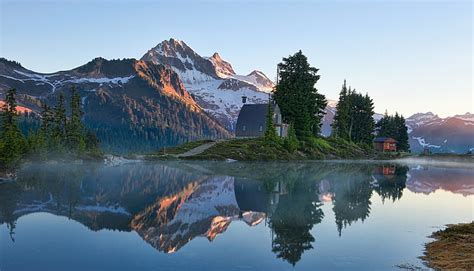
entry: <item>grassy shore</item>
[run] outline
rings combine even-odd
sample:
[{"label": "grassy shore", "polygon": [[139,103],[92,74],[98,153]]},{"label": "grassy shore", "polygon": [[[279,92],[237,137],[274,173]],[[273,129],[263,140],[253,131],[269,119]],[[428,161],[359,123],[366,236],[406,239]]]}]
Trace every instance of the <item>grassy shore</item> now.
[{"label": "grassy shore", "polygon": [[[242,161],[265,161],[288,160],[313,160],[336,159],[369,159],[375,157],[374,152],[369,148],[339,139],[331,138],[310,138],[300,142],[296,151],[290,151],[285,148],[284,144],[276,143],[268,143],[262,138],[248,138],[246,139],[234,139],[222,141],[218,141],[215,145],[198,154],[183,158],[193,160],[225,160],[230,159]],[[147,157],[149,158],[162,159],[166,159],[185,152],[196,147],[209,142],[210,141],[197,141],[159,151]]]},{"label": "grassy shore", "polygon": [[449,225],[446,229],[434,232],[431,237],[436,239],[433,242],[426,244],[426,249],[425,254],[422,258],[430,268],[437,270],[474,270],[474,222],[454,225]]}]

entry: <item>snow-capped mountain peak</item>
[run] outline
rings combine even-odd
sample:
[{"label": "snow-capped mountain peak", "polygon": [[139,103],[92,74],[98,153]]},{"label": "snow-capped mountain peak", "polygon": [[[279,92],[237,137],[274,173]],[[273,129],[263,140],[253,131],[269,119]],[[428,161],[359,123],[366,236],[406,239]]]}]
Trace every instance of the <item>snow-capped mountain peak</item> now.
[{"label": "snow-capped mountain peak", "polygon": [[249,103],[266,103],[268,99],[268,93],[273,90],[274,84],[266,75],[259,71],[254,71],[247,75],[237,75],[231,64],[223,59],[218,53],[214,53],[211,57],[202,57],[184,42],[174,39],[170,39],[162,42],[147,52],[141,59],[157,64],[162,64],[170,67],[179,75],[185,86],[186,90],[190,92],[196,100],[200,107],[213,116],[222,124],[231,130],[234,128],[238,114],[242,105],[241,100],[241,96],[246,96]]},{"label": "snow-capped mountain peak", "polygon": [[215,68],[216,72],[216,73],[219,77],[224,79],[225,78],[231,77],[236,74],[231,65],[231,64],[223,60],[217,52],[216,52],[209,58],[208,58],[213,64]]},{"label": "snow-capped mountain peak", "polygon": [[467,112],[463,115],[455,115],[454,118],[456,118],[466,121],[470,121],[474,122],[474,114]]}]

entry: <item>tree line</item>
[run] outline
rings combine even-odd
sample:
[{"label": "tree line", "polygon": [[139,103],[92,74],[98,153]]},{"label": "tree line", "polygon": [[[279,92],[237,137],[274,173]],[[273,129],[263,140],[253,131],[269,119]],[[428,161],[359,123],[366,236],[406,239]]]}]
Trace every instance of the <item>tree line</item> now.
[{"label": "tree line", "polygon": [[66,102],[64,93],[59,93],[55,106],[51,107],[44,103],[42,106],[42,111],[39,117],[39,128],[33,131],[29,130],[26,136],[21,130],[19,126],[19,115],[16,109],[17,106],[15,89],[9,89],[6,95],[5,102],[2,108],[1,116],[0,147],[0,161],[3,168],[15,165],[22,157],[27,156],[38,158],[44,158],[51,154],[71,154],[76,155],[86,153],[99,153],[99,143],[95,134],[87,130],[82,121],[82,106],[80,96],[74,87],[71,90],[71,98],[69,104],[69,115],[66,108]]},{"label": "tree line", "polygon": [[336,113],[332,127],[332,135],[349,141],[365,144],[372,144],[373,138],[373,133],[375,126],[375,122],[373,118],[374,112],[374,105],[372,99],[366,94],[364,95],[351,89],[351,87],[347,88],[345,79],[341,90],[338,103],[336,107]]},{"label": "tree line", "polygon": [[394,115],[389,115],[386,111],[381,120],[376,124],[376,128],[378,136],[383,137],[389,137],[393,138],[398,141],[397,146],[398,150],[405,151],[409,151],[409,144],[408,131],[405,120],[403,116],[397,113],[393,116]]},{"label": "tree line", "polygon": [[[289,137],[284,140],[284,145],[293,151],[297,149],[300,141],[307,141],[320,136],[322,120],[324,116],[327,103],[325,96],[317,91],[315,86],[320,78],[317,68],[310,66],[306,56],[300,51],[284,59],[278,66],[278,75],[277,84],[273,93],[273,99],[279,106],[284,121],[290,125]],[[409,150],[407,131],[403,117],[396,114],[393,121],[387,121],[386,117],[376,124],[374,117],[374,104],[372,98],[367,94],[363,94],[347,86],[345,79],[340,93],[333,124],[331,136],[361,145],[367,149],[372,149],[372,143],[375,135],[382,136],[389,136],[399,141],[399,149],[405,151]],[[279,140],[274,131],[274,127],[268,123],[273,118],[267,118],[267,127],[265,138],[267,142],[274,142]],[[270,108],[268,115],[273,115]]]}]

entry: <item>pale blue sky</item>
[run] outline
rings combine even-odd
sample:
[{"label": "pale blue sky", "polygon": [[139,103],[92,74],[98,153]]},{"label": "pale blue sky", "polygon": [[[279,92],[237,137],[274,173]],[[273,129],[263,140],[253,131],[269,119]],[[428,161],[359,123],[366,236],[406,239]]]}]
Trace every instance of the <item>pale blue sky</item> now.
[{"label": "pale blue sky", "polygon": [[255,69],[263,70],[273,80],[276,70],[276,65],[283,57],[302,49],[312,65],[320,69],[321,80],[316,84],[319,91],[331,99],[336,99],[344,78],[358,90],[369,93],[374,99],[377,112],[400,112],[407,116],[413,113],[432,111],[444,116],[473,111],[472,44],[473,5],[471,1],[247,1],[87,1],[0,0],[0,55],[9,59],[18,61],[27,68],[40,72],[53,72],[77,67],[98,56],[108,58],[139,58],[149,49],[166,38],[174,37],[184,41],[203,56],[209,56],[217,50],[225,60],[231,62],[237,73],[246,74]]}]

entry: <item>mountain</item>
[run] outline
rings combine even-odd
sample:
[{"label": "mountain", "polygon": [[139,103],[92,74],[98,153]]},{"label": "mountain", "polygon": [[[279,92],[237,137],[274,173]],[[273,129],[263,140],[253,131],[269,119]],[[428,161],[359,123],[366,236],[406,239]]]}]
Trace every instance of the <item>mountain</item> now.
[{"label": "mountain", "polygon": [[[31,164],[23,167],[18,176],[21,181],[7,183],[0,191],[0,224],[7,223],[13,224],[16,220],[31,213],[44,212],[73,219],[85,225],[90,229],[96,231],[107,229],[123,231],[136,231],[142,239],[158,250],[168,253],[175,252],[197,237],[204,237],[211,241],[224,232],[232,222],[243,222],[249,226],[255,226],[264,221],[267,213],[248,210],[242,210],[238,202],[239,197],[248,198],[254,194],[237,183],[235,177],[196,174],[189,169],[185,170],[161,164],[136,163],[117,167],[92,165],[92,171],[85,170],[79,165],[54,164],[47,167],[40,164]],[[64,183],[64,176],[68,177]]]},{"label": "mountain", "polygon": [[150,205],[140,213],[135,216],[131,223],[131,228],[137,232],[144,240],[160,251],[171,253],[177,251],[191,240],[199,236],[205,236],[209,241],[213,241],[218,235],[226,231],[231,222],[242,220],[250,226],[258,225],[265,217],[265,213],[253,212],[249,211],[243,212],[240,208],[237,202],[234,186],[234,177],[226,176],[224,177],[211,177],[200,183],[196,182],[191,183],[180,191],[169,196],[160,198],[154,203]]},{"label": "mountain", "polygon": [[415,114],[406,119],[409,135],[411,151],[419,152],[428,147],[433,152],[446,152],[465,153],[470,150],[474,150],[474,119],[473,114],[467,113],[463,115],[458,115],[451,117],[441,118],[431,112]]},{"label": "mountain", "polygon": [[431,167],[429,169],[431,174],[426,174],[427,167],[423,167],[419,165],[417,167],[411,168],[410,173],[406,175],[408,177],[406,185],[409,190],[416,193],[428,194],[436,192],[438,190],[442,190],[449,191],[456,194],[461,194],[464,196],[468,196],[474,194],[474,182],[472,182],[472,170],[467,168],[453,168]]},{"label": "mountain", "polygon": [[58,93],[63,92],[68,98],[71,86],[75,86],[81,96],[84,110],[84,120],[87,126],[95,131],[105,148],[117,151],[124,150],[146,150],[159,148],[168,145],[174,145],[201,138],[224,138],[232,135],[209,115],[205,113],[185,87],[178,74],[166,66],[145,61],[132,59],[114,60],[106,60],[102,58],[97,58],[82,66],[68,71],[62,71],[50,74],[37,73],[23,67],[18,63],[1,58],[0,63],[0,98],[4,97],[6,89],[16,88],[18,95],[18,102],[22,106],[39,113],[41,101],[54,106]]},{"label": "mountain", "polygon": [[259,71],[253,71],[247,75],[240,75],[236,74],[231,64],[222,59],[218,53],[214,53],[211,57],[202,57],[184,42],[176,39],[170,39],[162,42],[147,52],[141,59],[147,61],[157,64],[162,64],[172,68],[181,78],[186,88],[195,99],[200,107],[213,116],[222,124],[230,130],[234,129],[238,114],[242,105],[242,96],[246,96],[249,103],[264,103],[268,101],[269,93],[274,88],[274,83],[263,73]]}]

